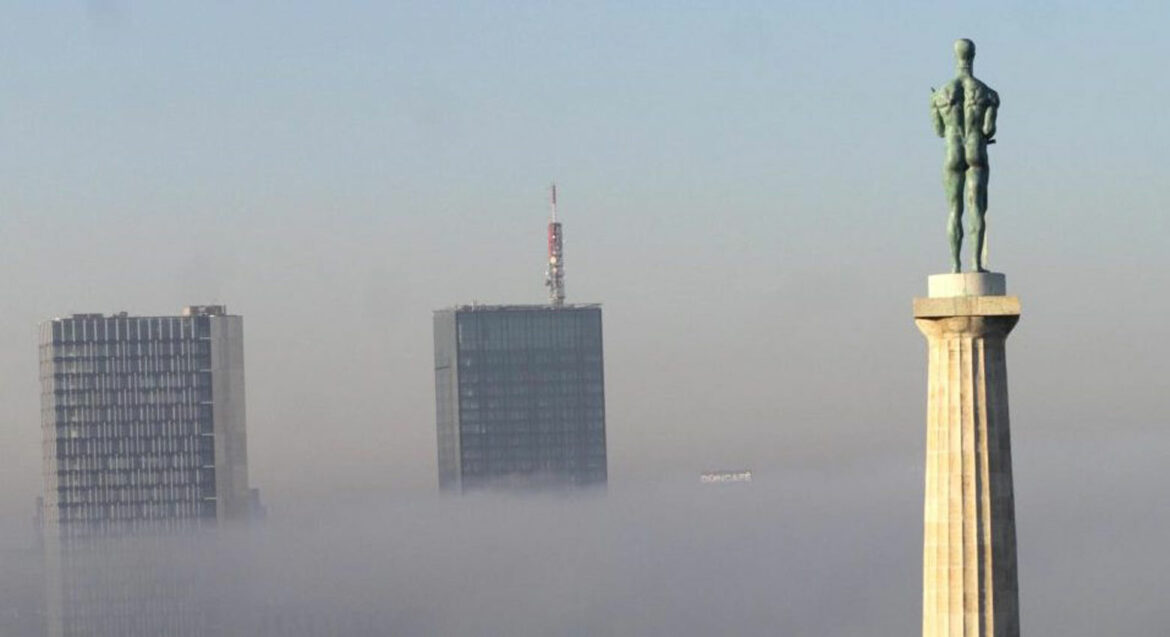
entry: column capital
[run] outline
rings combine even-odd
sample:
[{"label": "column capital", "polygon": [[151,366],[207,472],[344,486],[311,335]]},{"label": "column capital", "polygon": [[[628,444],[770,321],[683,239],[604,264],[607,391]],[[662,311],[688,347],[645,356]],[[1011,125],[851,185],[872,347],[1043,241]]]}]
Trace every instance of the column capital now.
[{"label": "column capital", "polygon": [[1017,323],[1020,315],[1020,303],[1018,297],[996,295],[931,298],[915,298],[913,307],[916,325],[928,339],[952,337],[984,338],[989,337],[1006,337]]},{"label": "column capital", "polygon": [[921,332],[930,340],[941,338],[1006,338],[1018,321],[1019,315],[959,316],[916,318],[915,323]]}]

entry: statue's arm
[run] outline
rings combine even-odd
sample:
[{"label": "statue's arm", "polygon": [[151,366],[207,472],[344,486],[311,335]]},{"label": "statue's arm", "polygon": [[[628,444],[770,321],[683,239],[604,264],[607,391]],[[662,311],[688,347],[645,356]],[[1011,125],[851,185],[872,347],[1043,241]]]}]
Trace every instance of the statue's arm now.
[{"label": "statue's arm", "polygon": [[943,137],[945,133],[945,127],[942,115],[939,107],[936,102],[935,95],[932,93],[930,104],[930,109],[932,124],[938,137]]},{"label": "statue's arm", "polygon": [[991,92],[989,103],[985,111],[983,125],[982,127],[985,138],[989,140],[994,138],[996,131],[996,121],[999,104],[999,100],[998,96],[995,92]]}]

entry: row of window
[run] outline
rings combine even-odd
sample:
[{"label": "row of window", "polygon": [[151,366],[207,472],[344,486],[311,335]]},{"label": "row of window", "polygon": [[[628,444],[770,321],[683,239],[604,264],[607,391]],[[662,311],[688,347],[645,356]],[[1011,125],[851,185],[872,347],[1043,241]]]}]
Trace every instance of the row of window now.
[{"label": "row of window", "polygon": [[78,544],[84,540],[106,537],[113,538],[121,538],[133,533],[154,533],[158,532],[171,533],[213,525],[215,520],[215,509],[211,506],[209,515],[201,503],[200,508],[192,512],[146,519],[134,519],[91,518],[83,521],[77,520],[59,526],[59,533],[66,546]]},{"label": "row of window", "polygon": [[126,405],[59,406],[50,413],[55,424],[83,424],[99,422],[164,422],[176,419],[178,414],[198,412],[197,421],[210,421],[210,405],[206,405],[207,411],[202,410],[200,404],[193,402],[147,405],[130,404]]},{"label": "row of window", "polygon": [[471,446],[464,446],[461,450],[461,456],[464,461],[486,460],[535,461],[544,460],[561,462],[576,458],[580,459],[605,460],[605,448],[595,444],[582,443],[578,445],[567,445],[536,447],[526,446],[503,447],[497,446],[476,448]]},{"label": "row of window", "polygon": [[602,347],[600,333],[564,331],[560,333],[550,332],[532,334],[517,330],[511,333],[487,330],[481,330],[479,334],[470,332],[461,324],[458,339],[458,352],[461,357],[467,353],[534,351],[600,351]]},{"label": "row of window", "polygon": [[475,349],[498,350],[528,347],[541,348],[557,347],[566,348],[593,348],[601,350],[601,314],[599,309],[584,310],[542,311],[492,311],[461,313],[457,316],[457,338],[460,349]]},{"label": "row of window", "polygon": [[462,468],[463,475],[492,475],[497,476],[515,473],[554,472],[554,473],[581,472],[591,473],[599,472],[605,468],[604,460],[596,460],[579,461],[571,458],[560,462],[538,462],[530,460],[518,460],[513,462],[471,461],[464,461]]},{"label": "row of window", "polygon": [[599,408],[603,406],[604,400],[600,384],[592,385],[577,384],[572,386],[545,386],[539,391],[527,391],[522,387],[510,387],[505,385],[470,387],[465,387],[461,393],[460,406],[462,410],[486,408],[491,409],[506,407],[517,409],[558,409]]},{"label": "row of window", "polygon": [[147,470],[166,469],[188,469],[214,466],[214,451],[202,451],[197,454],[169,454],[134,456],[66,456],[57,459],[57,473],[73,471]]},{"label": "row of window", "polygon": [[525,349],[486,351],[461,351],[459,359],[461,368],[481,367],[485,368],[510,367],[520,366],[539,370],[593,366],[601,367],[602,359],[601,350],[565,349],[561,348],[545,349],[523,348]]},{"label": "row of window", "polygon": [[157,502],[106,504],[88,506],[64,507],[59,508],[59,520],[64,526],[87,521],[155,519],[181,517],[215,517],[216,500],[203,500],[181,501],[162,503]]},{"label": "row of window", "polygon": [[59,375],[135,373],[175,373],[206,370],[211,368],[210,358],[163,357],[151,357],[147,358],[98,358],[64,359],[53,362],[52,373]]},{"label": "row of window", "polygon": [[460,429],[463,435],[484,435],[500,437],[511,435],[593,435],[604,430],[604,422],[599,419],[551,420],[522,420],[512,419],[493,421],[481,420],[465,420]]},{"label": "row of window", "polygon": [[190,469],[98,471],[61,473],[57,475],[57,488],[111,488],[165,485],[185,485],[192,484],[215,485],[215,468]]},{"label": "row of window", "polygon": [[549,432],[604,428],[604,410],[597,408],[577,408],[573,409],[525,409],[465,410],[461,419],[461,428],[465,431],[529,431],[536,432],[545,431]]},{"label": "row of window", "polygon": [[534,409],[562,409],[599,408],[604,404],[602,392],[599,387],[596,392],[567,391],[560,394],[544,393],[539,396],[495,393],[487,394],[466,394],[458,401],[461,411],[480,409],[494,409],[509,407],[527,410]]},{"label": "row of window", "polygon": [[125,373],[63,374],[55,374],[53,378],[54,393],[94,390],[145,390],[174,388],[203,387],[211,385],[211,371],[192,369],[174,373],[143,374]]},{"label": "row of window", "polygon": [[104,341],[171,340],[210,337],[210,320],[206,317],[96,317],[86,318],[61,319],[52,322],[51,333],[52,343],[66,343],[83,341]]},{"label": "row of window", "polygon": [[78,422],[56,424],[54,430],[57,438],[162,438],[191,436],[197,434],[211,434],[213,430],[210,408],[207,414],[190,417],[196,419],[180,420],[126,420],[118,418],[119,414],[111,413],[112,409],[80,410]]},{"label": "row of window", "polygon": [[601,377],[597,375],[576,375],[567,379],[494,377],[476,382],[460,382],[460,395],[464,397],[475,396],[521,396],[536,399],[543,397],[557,397],[600,393]]},{"label": "row of window", "polygon": [[210,356],[211,350],[209,339],[195,340],[145,341],[131,342],[83,342],[56,344],[50,348],[46,346],[43,351],[51,352],[54,360],[74,358],[97,357],[119,357],[140,358],[145,357]]},{"label": "row of window", "polygon": [[118,390],[73,391],[55,394],[54,399],[58,407],[122,405],[168,406],[180,404],[193,404],[211,401],[213,395],[211,386],[180,389]]},{"label": "row of window", "polygon": [[94,455],[112,456],[163,454],[206,452],[214,452],[214,437],[209,435],[198,436],[135,438],[59,438],[56,443],[56,453],[59,458]]},{"label": "row of window", "polygon": [[58,488],[57,507],[104,506],[108,504],[165,504],[183,502],[215,497],[215,485],[199,484],[200,485],[165,486],[126,488]]},{"label": "row of window", "polygon": [[464,421],[469,417],[488,415],[498,416],[502,412],[507,412],[507,416],[513,418],[537,418],[554,413],[561,415],[582,415],[596,412],[599,417],[603,411],[600,397],[592,396],[574,396],[563,398],[541,398],[533,400],[510,399],[503,397],[463,398],[458,404]]}]

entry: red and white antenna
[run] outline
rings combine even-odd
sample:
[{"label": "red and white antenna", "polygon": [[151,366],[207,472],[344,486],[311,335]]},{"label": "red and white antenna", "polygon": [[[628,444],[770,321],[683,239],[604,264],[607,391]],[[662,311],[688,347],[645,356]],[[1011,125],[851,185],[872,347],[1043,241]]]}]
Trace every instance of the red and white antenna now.
[{"label": "red and white antenna", "polygon": [[555,307],[563,306],[565,300],[563,254],[563,242],[562,225],[557,220],[557,194],[555,182],[551,185],[550,216],[550,221],[548,225],[548,266],[545,285],[549,288],[549,303]]}]

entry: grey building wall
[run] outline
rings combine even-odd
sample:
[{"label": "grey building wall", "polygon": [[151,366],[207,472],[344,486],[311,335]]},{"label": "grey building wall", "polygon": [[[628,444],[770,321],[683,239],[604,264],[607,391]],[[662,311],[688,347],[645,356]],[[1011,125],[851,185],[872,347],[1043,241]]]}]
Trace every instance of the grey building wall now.
[{"label": "grey building wall", "polygon": [[243,322],[241,316],[217,316],[208,318],[210,325],[213,437],[215,441],[215,472],[217,505],[216,516],[217,520],[238,520],[247,518],[252,508],[248,478],[243,337]]},{"label": "grey building wall", "polygon": [[40,346],[44,456],[44,529],[47,582],[46,604],[49,635],[92,635],[187,634],[182,627],[202,624],[183,602],[186,582],[181,576],[165,581],[149,576],[166,552],[167,538],[248,517],[250,496],[247,469],[242,317],[227,315],[221,306],[197,306],[186,309],[182,316],[140,317],[87,314],[47,321],[40,329]]},{"label": "grey building wall", "polygon": [[602,322],[601,308],[595,305],[541,306],[467,306],[435,312],[436,413],[440,489],[451,492],[488,487],[527,487],[603,485],[607,479]]}]

